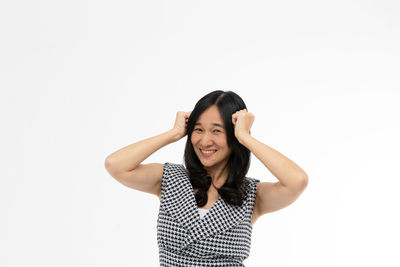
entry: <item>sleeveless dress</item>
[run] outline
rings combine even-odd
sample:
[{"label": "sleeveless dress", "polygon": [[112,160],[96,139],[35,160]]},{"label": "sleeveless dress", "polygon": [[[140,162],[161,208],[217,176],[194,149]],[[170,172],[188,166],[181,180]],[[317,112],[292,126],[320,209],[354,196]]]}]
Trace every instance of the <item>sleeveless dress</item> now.
[{"label": "sleeveless dress", "polygon": [[175,164],[166,162],[163,167],[163,174],[161,186],[161,195],[159,211],[157,222],[157,240],[159,251],[159,261],[161,267],[179,267],[194,266],[198,267],[209,266],[244,266],[243,261],[248,257],[250,252],[252,231],[251,220],[256,194],[256,189],[260,180],[246,177],[250,182],[247,193],[247,197],[242,206],[230,205],[220,197],[201,219],[190,180],[185,168],[182,164]]}]

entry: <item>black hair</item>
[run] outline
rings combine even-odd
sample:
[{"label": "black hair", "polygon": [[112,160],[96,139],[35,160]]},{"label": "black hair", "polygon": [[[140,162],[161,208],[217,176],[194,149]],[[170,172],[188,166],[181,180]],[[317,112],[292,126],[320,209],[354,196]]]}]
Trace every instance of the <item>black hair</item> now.
[{"label": "black hair", "polygon": [[196,202],[199,207],[205,206],[208,200],[207,192],[211,184],[212,179],[207,173],[195,152],[191,141],[191,137],[195,124],[202,113],[212,105],[216,105],[224,122],[228,146],[232,151],[228,161],[229,174],[224,185],[218,189],[218,192],[227,203],[241,206],[247,195],[247,190],[249,182],[245,177],[248,171],[250,163],[250,151],[238,141],[234,134],[234,126],[232,122],[232,115],[237,111],[247,108],[241,97],[232,91],[228,91],[216,90],[205,95],[197,102],[188,119],[187,126],[187,139],[184,154],[184,160],[186,169],[190,178],[190,181],[194,189],[198,189],[195,195]]}]

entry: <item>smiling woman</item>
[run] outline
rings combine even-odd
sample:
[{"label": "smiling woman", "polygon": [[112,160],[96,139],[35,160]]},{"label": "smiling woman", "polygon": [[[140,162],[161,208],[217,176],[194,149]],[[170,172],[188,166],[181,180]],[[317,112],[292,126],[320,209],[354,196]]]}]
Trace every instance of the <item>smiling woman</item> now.
[{"label": "smiling woman", "polygon": [[[191,112],[177,112],[175,124],[172,129],[161,134],[127,146],[109,155],[105,162],[106,169],[117,181],[131,188],[156,195],[160,200],[159,212],[157,222],[157,238],[159,249],[160,266],[244,266],[243,261],[249,256],[251,242],[252,228],[257,218],[266,213],[278,210],[294,202],[306,187],[308,180],[306,173],[292,161],[277,151],[259,141],[250,135],[250,129],[255,117],[249,112],[243,100],[235,92],[218,90],[210,93],[201,98]],[[178,140],[187,135],[184,157],[185,164],[162,163],[141,164],[143,160],[162,147]],[[250,163],[250,153],[254,154],[279,181],[274,183],[264,182],[246,176]]]},{"label": "smiling woman", "polygon": [[[195,123],[195,127],[191,135],[191,143],[193,148],[205,169],[211,174],[212,170],[211,167],[217,167],[218,164],[226,165],[227,158],[231,154],[231,150],[227,143],[225,131],[221,117],[217,107],[214,104],[201,114],[197,123]],[[212,177],[217,178],[213,174]]]},{"label": "smiling woman", "polygon": [[[196,199],[198,207],[208,206],[220,195],[228,203],[235,205],[241,205],[246,196],[245,188],[248,188],[248,181],[244,178],[249,168],[250,158],[250,151],[238,142],[234,135],[234,126],[232,122],[232,115],[237,111],[246,109],[246,105],[239,95],[233,92],[214,91],[206,95],[198,101],[191,113],[187,125],[187,133],[188,137],[185,149],[185,166],[189,173],[191,183],[194,188],[199,190],[196,193]],[[213,199],[207,206],[209,196]]]}]

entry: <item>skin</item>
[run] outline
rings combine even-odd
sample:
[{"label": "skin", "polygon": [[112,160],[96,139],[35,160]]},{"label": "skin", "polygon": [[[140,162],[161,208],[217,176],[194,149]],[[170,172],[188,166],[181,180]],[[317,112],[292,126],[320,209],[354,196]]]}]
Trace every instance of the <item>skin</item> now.
[{"label": "skin", "polygon": [[232,119],[235,129],[235,135],[239,142],[250,150],[279,181],[274,183],[270,182],[260,182],[257,187],[255,204],[252,217],[251,226],[261,215],[281,209],[289,205],[295,201],[305,189],[308,183],[308,176],[300,167],[291,160],[279,152],[256,139],[250,135],[250,129],[256,116],[245,109],[237,112],[232,115]]},{"label": "skin", "polygon": [[[200,116],[196,123],[191,136],[191,142],[195,152],[208,174],[212,177],[213,184],[219,188],[224,184],[227,178],[229,170],[227,169],[227,165],[229,157],[232,152],[227,143],[227,138],[224,124],[221,116],[216,106],[214,105],[204,111]],[[200,150],[217,150],[211,156],[205,157]]]},{"label": "skin", "polygon": [[[279,210],[293,203],[300,195],[308,184],[308,176],[297,164],[279,152],[250,135],[250,129],[256,116],[245,109],[232,113],[232,122],[234,126],[234,133],[239,142],[250,150],[278,180],[277,182],[260,182],[257,187],[255,204],[252,216],[251,225],[261,216],[267,213]],[[175,123],[173,128],[163,133],[137,142],[122,148],[109,155],[105,161],[105,166],[110,175],[122,184],[131,188],[156,195],[160,200],[161,196],[161,180],[163,173],[163,165],[159,163],[142,164],[143,161],[160,148],[177,141],[186,135],[187,121],[191,112],[177,111]],[[209,107],[199,118],[202,130],[193,132],[191,140],[197,154],[200,148],[214,148],[219,150],[214,156],[206,159],[199,157],[208,172],[212,177],[213,183],[218,188],[225,183],[228,171],[226,167],[227,159],[230,152],[226,144],[226,135],[213,130],[218,129],[212,123],[224,124],[216,107]],[[219,197],[217,190],[211,185],[208,194],[208,203],[203,208],[210,209]]]},{"label": "skin", "polygon": [[[260,182],[257,188],[256,199],[251,224],[253,225],[258,218],[262,215],[282,208],[287,206],[296,200],[305,188],[308,182],[307,174],[298,166],[292,161],[277,151],[259,141],[250,135],[250,130],[255,118],[253,114],[244,109],[234,113],[232,116],[232,122],[234,126],[234,133],[239,142],[250,150],[266,167],[279,181],[275,183],[267,182]],[[214,105],[209,108],[200,116],[192,134],[191,141],[196,153],[209,175],[211,175],[213,182],[218,188],[223,185],[227,178],[228,173],[227,164],[231,151],[228,147],[223,122],[217,107]],[[209,198],[208,202],[204,208],[210,209],[219,196],[217,191],[214,187],[210,186],[208,193]],[[210,157],[205,157],[201,155],[200,149],[217,149],[216,153]],[[219,123],[222,126],[214,126]]]}]

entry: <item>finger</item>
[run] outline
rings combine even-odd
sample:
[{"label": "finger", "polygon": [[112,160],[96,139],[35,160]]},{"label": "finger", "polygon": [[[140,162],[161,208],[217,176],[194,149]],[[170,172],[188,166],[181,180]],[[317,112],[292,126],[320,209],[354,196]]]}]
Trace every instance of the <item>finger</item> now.
[{"label": "finger", "polygon": [[237,114],[233,114],[232,117],[232,122],[234,123],[235,122],[237,118]]},{"label": "finger", "polygon": [[235,116],[232,116],[232,122],[235,126],[237,120],[237,116],[233,115]]}]

